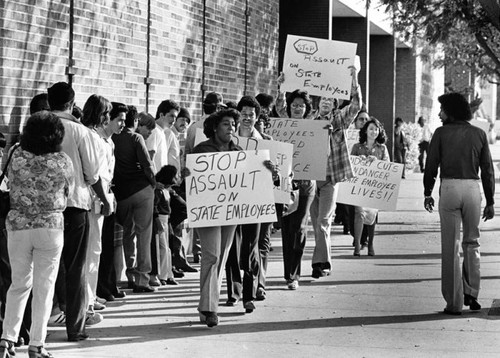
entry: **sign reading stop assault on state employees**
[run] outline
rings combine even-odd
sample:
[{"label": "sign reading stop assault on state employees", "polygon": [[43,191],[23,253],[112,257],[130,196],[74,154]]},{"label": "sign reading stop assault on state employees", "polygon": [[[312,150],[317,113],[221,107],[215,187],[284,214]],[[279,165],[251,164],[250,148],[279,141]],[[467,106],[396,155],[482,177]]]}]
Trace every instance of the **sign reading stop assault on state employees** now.
[{"label": "sign reading stop assault on state employees", "polygon": [[272,136],[275,140],[293,144],[293,161],[292,168],[294,175],[294,179],[303,180],[325,180],[328,154],[328,129],[324,128],[330,123],[324,120],[292,119],[288,118],[273,118],[270,122],[270,127],[266,133]]},{"label": "sign reading stop assault on state employees", "polygon": [[288,35],[285,50],[283,69],[285,80],[281,87],[285,91],[291,92],[297,89],[307,90],[309,94],[314,95],[322,96],[330,98],[349,99],[351,90],[352,78],[348,67],[354,65],[357,44],[345,42],[291,35]]},{"label": "sign reading stop assault on state employees", "polygon": [[192,154],[187,155],[186,164],[190,171],[190,175],[186,178],[187,204],[189,227],[207,227],[262,222],[273,222],[277,221],[273,192],[273,182],[271,172],[264,166],[263,162],[269,159],[269,151],[265,150],[258,151],[239,151]]},{"label": "sign reading stop assault on state employees", "polygon": [[358,206],[392,211],[396,210],[397,201],[403,168],[403,164],[394,163],[385,161],[364,159],[358,156],[351,156],[355,177],[349,180],[339,183],[337,202]]}]

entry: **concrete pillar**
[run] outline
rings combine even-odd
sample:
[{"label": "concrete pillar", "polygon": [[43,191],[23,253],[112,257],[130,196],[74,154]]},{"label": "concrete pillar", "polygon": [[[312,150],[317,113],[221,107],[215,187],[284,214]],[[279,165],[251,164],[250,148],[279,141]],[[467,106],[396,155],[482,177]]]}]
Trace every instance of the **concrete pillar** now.
[{"label": "concrete pillar", "polygon": [[387,134],[387,146],[392,159],[393,156],[393,132],[395,113],[395,65],[396,61],[395,40],[393,36],[387,35],[372,35],[370,38],[370,59],[369,88],[370,94],[369,111],[370,115],[374,116],[383,124]]}]

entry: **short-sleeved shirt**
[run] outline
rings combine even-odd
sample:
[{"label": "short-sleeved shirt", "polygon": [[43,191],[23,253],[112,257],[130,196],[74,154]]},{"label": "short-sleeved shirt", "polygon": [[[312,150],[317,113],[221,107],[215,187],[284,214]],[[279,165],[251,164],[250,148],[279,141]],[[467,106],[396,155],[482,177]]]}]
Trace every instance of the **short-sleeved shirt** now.
[{"label": "short-sleeved shirt", "polygon": [[126,128],[119,134],[111,136],[115,146],[115,157],[114,184],[113,191],[118,202],[123,200],[138,192],[151,184],[151,183],[145,171],[148,167],[152,171],[153,164],[151,160],[143,138],[140,134],[135,133],[132,128]]},{"label": "short-sleeved shirt", "polygon": [[65,133],[62,144],[62,151],[68,155],[72,159],[75,176],[75,189],[69,194],[67,206],[88,210],[90,210],[92,201],[91,196],[90,186],[96,183],[99,179],[99,165],[94,142],[92,139],[90,129],[81,124],[76,118],[69,113],[54,111],[54,113],[60,118],[65,129]]},{"label": "short-sleeved shirt", "polygon": [[145,142],[147,149],[150,153],[152,150],[154,154],[152,159],[154,166],[153,172],[156,173],[165,165],[169,164],[168,159],[168,151],[165,134],[162,128],[158,125],[152,130],[150,135]]},{"label": "short-sleeved shirt", "polygon": [[41,228],[64,230],[64,224],[63,212],[66,208],[68,195],[74,191],[74,174],[73,163],[69,156],[62,152],[37,155],[18,148],[13,154],[8,169],[8,173],[10,189],[10,199],[11,209],[7,215],[6,226],[8,230],[14,231]]}]

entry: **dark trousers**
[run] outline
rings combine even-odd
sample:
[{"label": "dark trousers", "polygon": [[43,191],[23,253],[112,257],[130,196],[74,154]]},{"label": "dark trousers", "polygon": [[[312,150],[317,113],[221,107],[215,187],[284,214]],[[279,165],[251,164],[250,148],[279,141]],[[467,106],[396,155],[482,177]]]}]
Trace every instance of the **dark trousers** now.
[{"label": "dark trousers", "polygon": [[282,237],[284,272],[284,277],[286,281],[295,280],[299,280],[301,271],[301,262],[307,238],[307,230],[306,228],[309,209],[314,198],[315,190],[314,182],[306,181],[302,181],[299,187],[299,201],[297,210],[291,214],[282,217],[282,227],[281,229]]},{"label": "dark trousers", "polygon": [[429,142],[427,141],[421,141],[423,142],[419,143],[419,149],[420,153],[418,159],[421,172],[424,172],[425,168],[424,154],[426,157],[428,153]]},{"label": "dark trousers", "polygon": [[271,245],[270,240],[273,223],[261,223],[258,245],[260,260],[259,272],[258,277],[258,286],[265,289],[266,285],[266,275],[267,269],[268,257],[270,250]]},{"label": "dark trousers", "polygon": [[261,223],[254,223],[250,224],[245,224],[241,225],[242,239],[241,246],[240,267],[243,271],[243,301],[246,302],[255,300],[256,291],[257,291],[259,268],[260,266],[260,257],[258,244],[260,232]]},{"label": "dark trousers", "polygon": [[68,337],[73,337],[76,335],[85,333],[85,321],[87,308],[85,302],[85,267],[86,253],[89,235],[89,224],[88,211],[86,210],[73,207],[68,207],[64,212],[64,245],[62,255],[66,273],[66,328]]},{"label": "dark trousers", "polygon": [[115,245],[114,247],[115,229],[115,214],[111,214],[110,216],[104,218],[101,239],[102,245],[102,249],[99,266],[97,290],[97,296],[105,298],[117,293],[117,284],[114,257]]},{"label": "dark trousers", "polygon": [[238,226],[235,232],[235,236],[229,252],[225,267],[227,290],[228,299],[236,301],[242,299],[242,279],[240,267],[241,239],[242,241],[241,232],[241,228],[242,227]]}]

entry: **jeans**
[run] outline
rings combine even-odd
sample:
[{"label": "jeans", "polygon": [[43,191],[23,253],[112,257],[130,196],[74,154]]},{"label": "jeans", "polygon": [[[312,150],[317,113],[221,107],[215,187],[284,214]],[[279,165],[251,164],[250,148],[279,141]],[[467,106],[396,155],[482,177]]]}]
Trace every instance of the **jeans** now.
[{"label": "jeans", "polygon": [[[126,274],[129,282],[134,282],[139,286],[149,286],[149,274],[151,271],[151,244],[153,216],[154,194],[153,188],[149,185],[138,192],[125,199],[118,202],[116,215],[118,223],[123,226],[123,245],[126,267],[127,265]],[[136,237],[136,242],[133,241]]]},{"label": "jeans", "polygon": [[56,229],[37,228],[17,231],[8,231],[8,249],[12,272],[12,283],[7,294],[6,316],[3,325],[2,339],[17,342],[18,337],[22,322],[25,308],[32,288],[33,289],[32,316],[32,323],[30,333],[30,345],[43,347],[47,333],[47,324],[50,316],[55,283],[64,240],[62,230]]},{"label": "jeans", "polygon": [[225,265],[234,236],[236,227],[234,224],[230,226],[223,226],[196,228],[194,230],[198,233],[201,244],[201,259],[200,282],[200,299],[198,307],[199,312],[209,311],[210,312],[218,312],[219,299],[222,282],[222,271]]},{"label": "jeans", "polygon": [[[478,180],[471,180],[443,179],[440,189],[439,211],[441,223],[442,269],[442,293],[447,304],[446,309],[457,312],[462,310],[464,293],[477,298],[480,286],[480,260],[479,241],[480,233],[478,228],[481,214],[481,197]],[[459,249],[460,239],[460,228],[463,224],[463,237],[462,241],[463,259],[463,265],[461,270]]]},{"label": "jeans", "polygon": [[86,292],[85,269],[86,256],[89,233],[89,224],[88,211],[83,209],[72,207],[68,207],[64,212],[64,244],[62,256],[66,273],[65,277],[66,289],[66,327],[68,338],[85,333],[85,321],[87,308],[85,303]]},{"label": "jeans", "polygon": [[313,253],[312,262],[313,267],[317,266],[323,269],[331,269],[331,240],[330,236],[331,222],[333,216],[335,212],[335,187],[329,176],[326,181],[317,181],[315,195],[310,208],[311,219],[315,235],[315,248]]},{"label": "jeans", "polygon": [[282,217],[282,228],[281,230],[282,238],[284,273],[284,277],[287,282],[291,280],[299,280],[301,272],[301,262],[307,238],[307,231],[306,226],[310,207],[314,197],[315,185],[315,181],[299,181],[299,201],[297,210],[290,214]]}]

